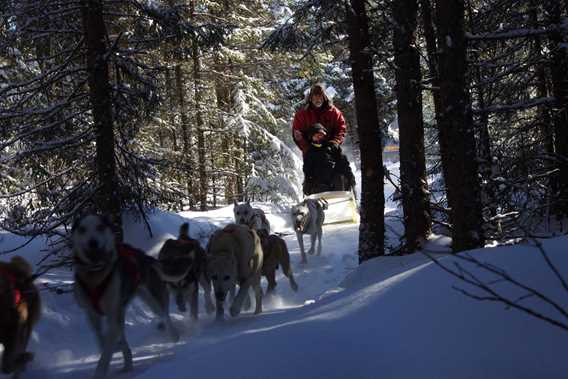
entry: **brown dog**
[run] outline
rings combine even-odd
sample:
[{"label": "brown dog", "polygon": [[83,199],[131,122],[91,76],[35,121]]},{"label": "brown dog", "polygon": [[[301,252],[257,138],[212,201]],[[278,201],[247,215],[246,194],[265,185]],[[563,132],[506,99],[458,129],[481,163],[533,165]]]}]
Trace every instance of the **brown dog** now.
[{"label": "brown dog", "polygon": [[33,359],[33,353],[25,351],[33,328],[40,316],[41,305],[38,291],[32,281],[32,269],[26,260],[21,257],[17,256],[12,258],[10,262],[0,262],[0,342],[4,347],[2,359],[2,372],[7,374],[14,373],[13,378],[17,378],[21,372],[25,370],[26,364]]},{"label": "brown dog", "polygon": [[206,255],[205,251],[201,246],[198,241],[189,237],[189,223],[183,223],[180,228],[179,236],[177,240],[171,239],[166,240],[159,253],[159,261],[162,267],[162,277],[169,285],[174,294],[178,308],[181,312],[185,312],[186,308],[186,301],[190,304],[191,317],[197,321],[198,316],[198,289],[200,284],[203,289],[206,308],[207,313],[212,313],[215,309],[211,296],[212,289],[210,281],[206,274]]},{"label": "brown dog", "polygon": [[292,290],[296,292],[298,290],[298,286],[295,280],[291,269],[289,252],[285,241],[278,236],[273,234],[268,236],[260,234],[264,257],[262,269],[262,275],[268,280],[268,285],[266,293],[268,295],[273,292],[277,285],[275,277],[276,271],[280,265],[284,274],[289,280]]}]

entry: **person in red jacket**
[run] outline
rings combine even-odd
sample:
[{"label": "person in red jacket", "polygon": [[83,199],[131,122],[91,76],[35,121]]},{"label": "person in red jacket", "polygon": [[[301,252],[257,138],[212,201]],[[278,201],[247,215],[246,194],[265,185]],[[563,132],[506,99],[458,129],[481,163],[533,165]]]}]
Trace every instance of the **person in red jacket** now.
[{"label": "person in red jacket", "polygon": [[[355,179],[346,156],[342,152],[340,146],[344,141],[346,129],[345,120],[340,110],[333,106],[322,83],[318,83],[312,86],[306,99],[306,103],[295,115],[293,123],[293,139],[302,152],[304,160],[304,172],[312,170],[326,172],[325,167],[311,167],[310,162],[306,168],[306,158],[312,144],[311,138],[315,128],[325,130],[325,138],[319,142],[325,146],[326,153],[334,159],[334,177],[340,176],[345,179],[340,181],[344,185],[338,185],[338,180],[332,180],[328,183],[323,183],[331,190],[348,190],[355,187]],[[309,175],[305,175],[303,188],[304,194],[308,195],[318,190],[315,185]]]},{"label": "person in red jacket", "polygon": [[346,129],[346,125],[345,120],[340,110],[333,105],[327,95],[323,84],[318,83],[312,86],[306,100],[306,104],[295,114],[293,124],[293,138],[298,147],[302,150],[304,156],[308,150],[310,143],[308,139],[309,132],[315,124],[320,124],[324,126],[327,131],[327,142],[338,147],[344,142]]}]

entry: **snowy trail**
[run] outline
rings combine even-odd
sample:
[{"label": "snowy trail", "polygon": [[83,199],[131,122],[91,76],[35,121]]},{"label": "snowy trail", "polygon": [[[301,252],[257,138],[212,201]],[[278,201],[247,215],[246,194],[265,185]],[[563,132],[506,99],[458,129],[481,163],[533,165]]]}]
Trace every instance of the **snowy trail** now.
[{"label": "snowy trail", "polygon": [[[299,246],[295,235],[280,214],[268,215],[280,231],[288,234],[284,236],[290,252],[293,270],[300,288],[296,293],[291,290],[287,278],[278,269],[276,295],[264,301],[264,314],[255,317],[249,310],[234,319],[226,314],[226,321],[221,325],[215,322],[212,315],[205,314],[200,296],[200,320],[193,324],[187,314],[181,314],[171,305],[175,325],[181,330],[182,340],[177,344],[170,343],[155,327],[155,321],[147,309],[136,301],[132,305],[128,316],[127,335],[134,353],[135,369],[132,373],[118,373],[122,365],[121,354],[115,354],[110,377],[131,378],[137,377],[158,362],[167,362],[180,350],[195,350],[221,342],[226,343],[241,334],[253,333],[257,330],[286,324],[289,319],[299,317],[290,313],[304,312],[303,308],[308,308],[326,291],[337,286],[358,264],[357,249],[358,225],[350,224],[328,225],[324,227],[323,247],[322,256],[308,255],[308,264],[301,264]],[[94,339],[82,311],[75,303],[71,295],[57,295],[44,291],[44,316],[35,334],[35,340],[31,342],[30,349],[36,352],[36,361],[27,372],[26,378],[33,379],[69,379],[91,377],[98,358]],[[210,219],[219,225],[230,221],[228,210],[213,212]],[[51,274],[49,281],[53,283],[72,280],[71,272]],[[309,237],[305,235],[305,246],[309,248]],[[183,214],[197,220],[202,219],[195,215]],[[268,284],[263,278],[263,289]]]}]

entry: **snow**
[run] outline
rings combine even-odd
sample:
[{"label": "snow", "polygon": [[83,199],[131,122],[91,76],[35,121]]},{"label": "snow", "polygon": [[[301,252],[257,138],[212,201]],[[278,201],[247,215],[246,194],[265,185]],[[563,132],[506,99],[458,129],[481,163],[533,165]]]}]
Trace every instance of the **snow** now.
[{"label": "snow", "polygon": [[[276,297],[266,301],[263,314],[255,316],[249,311],[236,318],[226,317],[225,322],[216,322],[201,310],[199,321],[195,323],[172,307],[173,321],[183,336],[178,344],[172,343],[156,329],[156,321],[142,304],[135,300],[128,313],[126,332],[135,357],[134,370],[128,374],[120,373],[121,357],[117,354],[111,368],[110,378],[167,379],[186,378],[455,378],[563,378],[568,368],[565,356],[568,335],[562,330],[499,303],[477,301],[456,291],[454,287],[480,293],[446,273],[421,253],[404,256],[388,256],[357,264],[358,224],[325,225],[322,257],[308,256],[308,265],[300,264],[299,247],[290,227],[287,205],[252,203],[264,210],[274,230],[283,233],[290,250],[293,270],[300,288],[295,294],[279,271]],[[83,313],[69,293],[61,295],[42,290],[43,316],[33,334],[29,349],[37,354],[24,379],[67,379],[92,377],[98,356],[94,338]],[[214,229],[231,221],[233,206],[227,206],[213,211],[172,213],[157,210],[149,215],[153,236],[149,236],[144,224],[129,216],[125,217],[125,240],[155,255],[165,239],[176,235],[180,223],[190,221],[190,234],[204,244]],[[541,291],[564,307],[568,307],[568,297],[548,268],[537,249],[529,244],[471,251],[472,256],[507,270],[508,274]],[[493,280],[492,276],[447,254],[450,241],[445,236],[433,236],[424,247],[427,252],[440,259],[440,263],[451,268],[458,262],[484,279]],[[556,266],[566,276],[568,269],[568,256],[565,252],[568,236],[544,241],[543,246]],[[60,269],[37,280],[40,285],[71,284],[72,272]],[[556,310],[532,297],[521,301],[551,317],[562,319]],[[35,261],[47,241],[37,239],[20,252]],[[0,250],[5,250],[23,241],[18,237],[0,231]],[[516,298],[523,293],[506,283],[497,283],[493,286],[506,295]],[[387,212],[396,212],[396,204],[387,200]],[[387,183],[386,196],[394,189]],[[397,165],[388,168],[397,173]]]}]

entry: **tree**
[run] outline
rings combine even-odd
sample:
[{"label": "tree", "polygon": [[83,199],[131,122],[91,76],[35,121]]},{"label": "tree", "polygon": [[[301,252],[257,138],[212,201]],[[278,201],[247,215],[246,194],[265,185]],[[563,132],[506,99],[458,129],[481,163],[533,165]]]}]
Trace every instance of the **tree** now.
[{"label": "tree", "polygon": [[98,179],[95,204],[99,211],[110,216],[112,224],[120,242],[122,238],[121,205],[118,191],[118,182],[115,158],[115,151],[114,120],[107,57],[109,53],[105,40],[107,33],[103,16],[103,9],[102,0],[86,0],[81,6],[81,14],[87,52],[87,71],[89,87],[89,95],[92,106],[93,121],[96,134],[96,171]]},{"label": "tree", "polygon": [[349,48],[354,90],[361,155],[362,188],[361,199],[361,218],[359,242],[359,262],[384,254],[384,192],[381,136],[374,82],[372,56],[369,48],[370,44],[368,21],[365,8],[365,2],[361,0],[352,0],[348,2],[344,0],[349,38]]},{"label": "tree", "polygon": [[415,38],[417,11],[417,0],[400,0],[393,3],[394,29],[394,39],[393,43],[396,69],[396,87],[400,152],[400,171],[406,245],[404,251],[411,252],[417,250],[430,234],[431,222],[428,186],[426,176],[426,170],[424,144],[424,131],[422,107],[422,91],[421,87],[422,79],[420,63],[420,57]]},{"label": "tree", "polygon": [[480,188],[478,174],[473,126],[469,117],[470,107],[467,93],[468,83],[466,79],[467,63],[466,57],[467,49],[464,26],[465,13],[463,0],[440,0],[437,4],[437,25],[439,54],[439,72],[441,104],[444,113],[439,128],[441,145],[446,145],[447,155],[442,163],[446,169],[445,183],[452,228],[452,247],[455,252],[483,246],[484,238],[482,227],[483,222],[481,210]]},{"label": "tree", "polygon": [[554,1],[550,0],[545,2],[545,7],[551,26],[553,26],[550,36],[550,49],[552,52],[552,58],[550,62],[550,66],[552,83],[552,92],[554,99],[553,119],[555,135],[555,150],[557,155],[559,172],[558,173],[558,196],[561,216],[568,217],[568,55],[564,46],[568,40],[565,36],[567,31],[563,33],[561,28],[563,17],[568,17],[568,3],[565,1]]}]

